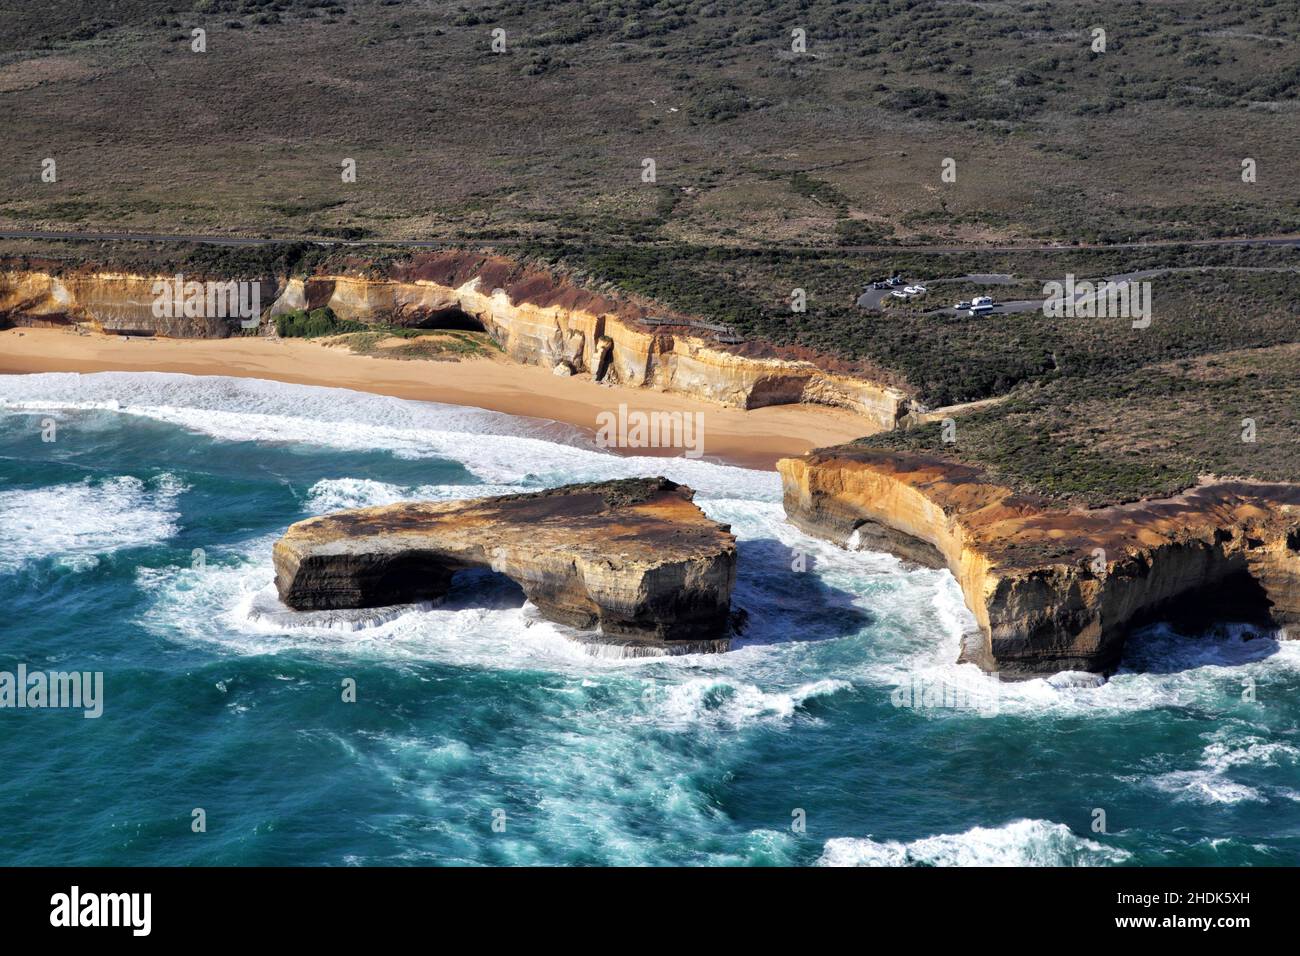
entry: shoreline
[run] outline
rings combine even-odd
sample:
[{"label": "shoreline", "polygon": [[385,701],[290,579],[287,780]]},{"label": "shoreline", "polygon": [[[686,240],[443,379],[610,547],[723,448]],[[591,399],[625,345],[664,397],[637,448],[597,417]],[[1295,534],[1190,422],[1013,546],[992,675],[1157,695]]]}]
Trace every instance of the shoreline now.
[{"label": "shoreline", "polygon": [[[233,337],[225,339],[128,338],[53,328],[16,328],[0,331],[0,374],[66,372],[149,371],[268,379],[287,383],[342,388],[406,399],[480,408],[528,418],[559,421],[595,434],[600,412],[617,413],[620,403],[633,411],[703,413],[703,460],[773,471],[777,460],[878,432],[872,422],[845,410],[809,405],[772,406],[745,411],[651,389],[601,385],[586,378],[558,377],[543,369],[495,358],[458,359],[454,361],[400,360],[358,355],[305,340]],[[678,449],[613,448],[618,454],[652,457],[679,457]]]}]

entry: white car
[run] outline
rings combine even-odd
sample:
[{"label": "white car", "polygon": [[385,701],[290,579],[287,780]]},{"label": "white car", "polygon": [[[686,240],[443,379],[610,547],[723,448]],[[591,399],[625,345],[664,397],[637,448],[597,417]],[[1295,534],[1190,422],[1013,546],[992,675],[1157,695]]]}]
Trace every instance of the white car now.
[{"label": "white car", "polygon": [[909,297],[910,293],[903,291],[894,290],[890,294],[891,296],[902,299],[905,299]]},{"label": "white car", "polygon": [[958,310],[967,310],[972,307],[972,303],[969,301],[964,301],[964,300],[955,304],[954,308]]},{"label": "white car", "polygon": [[914,295],[919,293],[920,291],[918,287],[909,285],[902,290],[905,294],[909,296]]},{"label": "white car", "polygon": [[928,290],[926,287],[920,285],[916,285],[912,287],[916,294],[926,294]]},{"label": "white car", "polygon": [[995,303],[991,296],[981,296],[972,300],[972,306],[978,307],[983,306],[987,306],[992,307]]}]

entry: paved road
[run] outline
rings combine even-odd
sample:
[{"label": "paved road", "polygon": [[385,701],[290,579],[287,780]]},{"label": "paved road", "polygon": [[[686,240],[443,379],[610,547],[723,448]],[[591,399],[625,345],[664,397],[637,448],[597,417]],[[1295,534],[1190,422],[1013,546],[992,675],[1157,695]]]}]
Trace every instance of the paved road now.
[{"label": "paved road", "polygon": [[[302,241],[326,245],[437,248],[470,244],[487,245],[510,245],[538,240],[512,238],[451,240],[371,239],[348,241],[306,236],[264,237],[130,232],[118,233],[96,233],[30,230],[0,231],[0,239],[25,239],[191,243],[243,246]],[[1079,250],[1154,248],[1172,246],[1232,246],[1255,245],[1300,247],[1300,235],[1236,239],[1168,240],[1096,245],[1065,245],[1061,244],[996,246],[869,245],[825,247],[786,245],[762,247],[779,251],[872,252],[924,252],[944,254],[979,252],[993,253],[1074,251]]]}]

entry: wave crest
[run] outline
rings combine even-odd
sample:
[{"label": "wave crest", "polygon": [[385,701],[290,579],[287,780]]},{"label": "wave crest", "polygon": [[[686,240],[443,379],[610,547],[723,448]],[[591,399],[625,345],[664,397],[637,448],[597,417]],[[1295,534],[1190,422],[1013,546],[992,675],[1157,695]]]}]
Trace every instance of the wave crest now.
[{"label": "wave crest", "polygon": [[1126,851],[1077,836],[1065,825],[1037,819],[1021,819],[993,828],[975,827],[963,833],[932,836],[905,843],[894,841],[877,842],[868,838],[835,838],[827,841],[817,864],[823,866],[976,866],[999,867],[1052,866],[1095,866],[1120,864],[1132,856]]}]

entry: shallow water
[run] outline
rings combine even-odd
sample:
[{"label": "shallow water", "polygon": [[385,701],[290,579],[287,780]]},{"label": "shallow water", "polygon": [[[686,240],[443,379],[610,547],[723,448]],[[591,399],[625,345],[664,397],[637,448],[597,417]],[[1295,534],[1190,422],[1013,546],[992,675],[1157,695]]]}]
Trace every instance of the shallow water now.
[{"label": "shallow water", "polygon": [[[112,373],[0,377],[0,669],[103,671],[104,716],[88,721],[76,710],[0,710],[0,864],[962,864],[1300,864],[1300,646],[1227,624],[1190,638],[1156,626],[1134,639],[1125,670],[1103,685],[1067,678],[1004,685],[955,660],[962,634],[974,625],[951,575],[809,539],[784,522],[776,475],[698,461],[615,457],[588,446],[574,429],[473,410],[254,380]],[[490,574],[466,574],[446,602],[352,615],[296,615],[276,605],[269,548],[288,524],[313,513],[414,498],[453,498],[655,472],[692,485],[703,508],[740,536],[736,603],[749,611],[752,627],[731,654],[648,659],[596,655],[535,614],[516,587]],[[895,706],[936,689],[957,706]],[[191,832],[193,809],[206,811],[207,832]],[[341,701],[344,679],[356,680],[357,703]],[[1094,832],[1095,810],[1105,810],[1106,832]],[[58,438],[41,441],[50,419]]]}]

